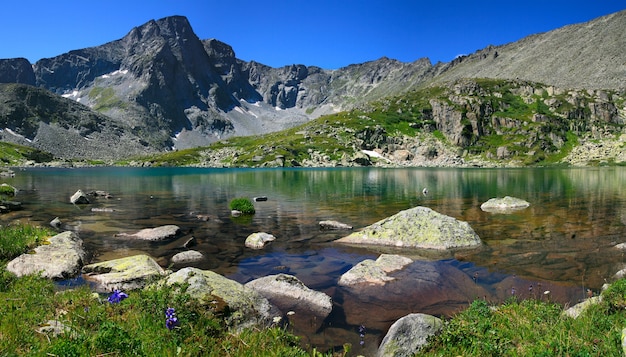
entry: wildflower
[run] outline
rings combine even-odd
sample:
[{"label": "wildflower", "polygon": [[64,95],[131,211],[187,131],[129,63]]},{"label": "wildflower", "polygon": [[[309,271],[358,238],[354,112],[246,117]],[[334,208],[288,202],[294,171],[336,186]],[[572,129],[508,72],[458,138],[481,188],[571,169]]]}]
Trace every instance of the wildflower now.
[{"label": "wildflower", "polygon": [[128,297],[129,296],[125,293],[117,289],[108,297],[107,301],[110,303],[118,303]]},{"label": "wildflower", "polygon": [[516,294],[516,290],[515,287],[512,287],[511,290],[511,295],[515,295]]},{"label": "wildflower", "polygon": [[359,332],[360,340],[359,344],[362,346],[363,346],[365,342],[364,341],[366,329],[364,325],[360,325],[358,329]]},{"label": "wildflower", "polygon": [[167,308],[165,313],[166,317],[166,327],[170,330],[174,329],[175,327],[179,325],[179,323],[178,319],[175,314],[175,309],[173,308]]}]

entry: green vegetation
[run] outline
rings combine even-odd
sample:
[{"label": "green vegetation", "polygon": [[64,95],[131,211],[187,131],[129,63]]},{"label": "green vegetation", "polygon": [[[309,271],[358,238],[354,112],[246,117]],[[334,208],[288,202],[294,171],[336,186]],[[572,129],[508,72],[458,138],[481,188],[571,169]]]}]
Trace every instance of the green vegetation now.
[{"label": "green vegetation", "polygon": [[499,306],[490,306],[485,300],[475,300],[469,308],[445,323],[442,332],[431,339],[429,345],[420,352],[419,356],[617,356],[623,355],[620,338],[626,316],[624,303],[626,296],[626,280],[622,279],[616,282],[603,294],[604,298],[602,302],[589,308],[576,319],[563,315],[563,307],[548,301],[530,300],[519,301],[512,299]]},{"label": "green vegetation", "polygon": [[47,238],[53,234],[53,231],[49,229],[25,224],[16,224],[18,225],[0,226],[0,262],[3,260],[8,260],[27,252],[27,251],[45,243]]},{"label": "green vegetation", "polygon": [[253,204],[251,200],[247,198],[235,198],[229,203],[229,207],[231,210],[235,210],[239,211],[244,214],[253,214],[255,213],[255,209]]},{"label": "green vegetation", "polygon": [[46,153],[36,149],[6,142],[0,142],[0,162],[5,165],[9,166],[14,165],[18,166],[27,161],[34,161],[40,163],[49,162],[53,160],[52,154]]},{"label": "green vegetation", "polygon": [[100,112],[106,111],[115,108],[122,108],[126,105],[122,100],[115,95],[113,88],[107,87],[94,87],[89,93],[89,98],[96,101],[93,109]]}]

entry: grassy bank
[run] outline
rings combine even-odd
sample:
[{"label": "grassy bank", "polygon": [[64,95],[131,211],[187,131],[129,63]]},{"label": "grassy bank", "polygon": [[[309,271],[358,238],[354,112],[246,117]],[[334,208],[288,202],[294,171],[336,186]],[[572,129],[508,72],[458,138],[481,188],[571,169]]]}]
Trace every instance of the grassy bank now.
[{"label": "grassy bank", "polygon": [[[116,295],[97,295],[85,286],[70,290],[61,291],[49,280],[34,276],[17,278],[6,270],[7,261],[43,242],[52,232],[44,228],[17,225],[0,228],[0,343],[0,356],[287,356],[331,356],[300,347],[298,339],[282,327],[246,330],[241,333],[234,333],[223,324],[224,308],[204,306],[183,293],[179,294],[168,288],[126,292]],[[430,344],[416,354],[422,356],[622,356],[621,331],[626,325],[626,280],[622,279],[614,283],[603,294],[602,303],[593,306],[575,320],[562,314],[563,306],[550,302],[545,295],[542,300],[511,300],[499,306],[491,306],[483,300],[474,301],[469,308],[446,322],[442,331],[431,339]],[[56,332],[39,330],[52,327],[52,320],[62,323]],[[345,349],[340,355],[352,355]]]}]

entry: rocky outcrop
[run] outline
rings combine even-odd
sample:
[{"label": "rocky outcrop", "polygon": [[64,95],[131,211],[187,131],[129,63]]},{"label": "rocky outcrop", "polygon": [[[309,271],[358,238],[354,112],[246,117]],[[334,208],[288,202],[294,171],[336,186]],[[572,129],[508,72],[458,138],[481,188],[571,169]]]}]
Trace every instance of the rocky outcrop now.
[{"label": "rocky outcrop", "polygon": [[67,231],[56,235],[48,239],[48,244],[40,245],[34,249],[34,254],[23,254],[9,262],[7,265],[7,270],[19,276],[41,273],[42,277],[59,280],[76,277],[80,273],[82,265],[86,262],[87,254],[83,247],[83,243],[76,233]]},{"label": "rocky outcrop", "polygon": [[257,292],[233,280],[228,279],[214,272],[195,268],[184,268],[162,279],[157,285],[188,284],[184,292],[200,302],[210,306],[216,298],[221,299],[228,307],[230,314],[224,317],[227,324],[239,330],[244,328],[256,326],[267,326],[272,322],[272,318],[279,314],[266,298]]},{"label": "rocky outcrop", "polygon": [[383,285],[389,281],[395,280],[395,278],[387,274],[401,269],[413,262],[414,261],[409,258],[396,255],[389,255],[383,254],[375,260],[368,259],[360,262],[341,276],[338,282],[338,285],[345,286],[350,286],[359,284],[378,285]]},{"label": "rocky outcrop", "polygon": [[426,344],[429,337],[437,333],[443,326],[442,320],[436,317],[425,314],[416,313],[410,314],[398,320],[392,325],[382,341],[377,354],[378,357],[389,357],[414,356],[420,348]]},{"label": "rocky outcrop", "polygon": [[165,275],[165,271],[150,257],[146,255],[136,255],[128,257],[85,265],[82,270],[85,280],[95,283],[97,290],[108,292],[116,290],[133,290],[143,288],[151,281]]},{"label": "rocky outcrop", "polygon": [[480,246],[482,243],[479,237],[467,222],[463,222],[451,217],[436,212],[429,208],[421,206],[399,212],[395,215],[388,217],[336,241],[340,243],[378,245],[382,245],[443,250],[455,248],[468,248]]},{"label": "rocky outcrop", "polygon": [[13,59],[0,59],[0,83],[20,83],[35,86],[35,75],[30,62],[25,58],[15,58]]},{"label": "rocky outcrop", "polygon": [[517,198],[508,196],[501,198],[492,198],[485,202],[480,206],[483,211],[499,213],[500,212],[505,213],[520,210],[529,207],[530,203],[522,199]]},{"label": "rocky outcrop", "polygon": [[116,237],[123,237],[127,238],[143,240],[152,241],[160,241],[169,240],[174,238],[178,236],[181,232],[180,227],[173,225],[165,225],[163,226],[143,229],[135,233],[122,233],[116,234]]},{"label": "rocky outcrop", "polygon": [[245,246],[249,248],[256,249],[261,249],[269,242],[273,241],[277,238],[270,234],[263,232],[256,232],[258,233],[253,233],[248,236],[245,241]]}]

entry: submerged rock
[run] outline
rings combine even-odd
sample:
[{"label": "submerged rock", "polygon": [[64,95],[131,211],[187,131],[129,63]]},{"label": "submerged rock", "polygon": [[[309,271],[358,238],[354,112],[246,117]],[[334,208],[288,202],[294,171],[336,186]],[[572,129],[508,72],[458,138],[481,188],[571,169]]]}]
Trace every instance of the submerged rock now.
[{"label": "submerged rock", "polygon": [[486,212],[505,213],[509,212],[523,209],[529,207],[530,203],[522,199],[517,198],[508,196],[501,198],[492,198],[487,201],[481,205],[481,209]]},{"label": "submerged rock", "polygon": [[171,274],[158,283],[157,286],[165,284],[169,286],[177,284],[186,285],[185,293],[205,304],[209,305],[217,298],[221,299],[227,305],[230,312],[226,317],[227,324],[238,329],[257,326],[265,326],[271,323],[273,315],[278,313],[266,298],[256,291],[228,278],[211,271],[188,267]]},{"label": "submerged rock", "polygon": [[398,213],[375,223],[336,241],[341,243],[381,245],[444,250],[446,249],[476,247],[482,244],[481,240],[467,222],[460,221],[452,217],[438,213],[429,208],[419,206]]},{"label": "submerged rock", "polygon": [[405,356],[414,356],[418,350],[427,343],[427,339],[439,331],[443,327],[443,323],[441,319],[430,315],[418,313],[414,313],[401,318],[392,325],[382,341],[377,354],[378,357]]},{"label": "submerged rock", "polygon": [[99,284],[104,291],[140,289],[147,285],[150,280],[165,275],[165,271],[159,266],[155,260],[148,256],[143,254],[101,262],[87,265],[83,267],[84,279]]},{"label": "submerged rock", "polygon": [[60,280],[77,276],[80,272],[81,267],[87,256],[87,254],[83,247],[83,243],[76,233],[68,231],[52,236],[48,241],[50,243],[39,246],[34,249],[34,254],[23,254],[13,260],[7,264],[7,270],[19,276],[41,273],[42,277]]}]

